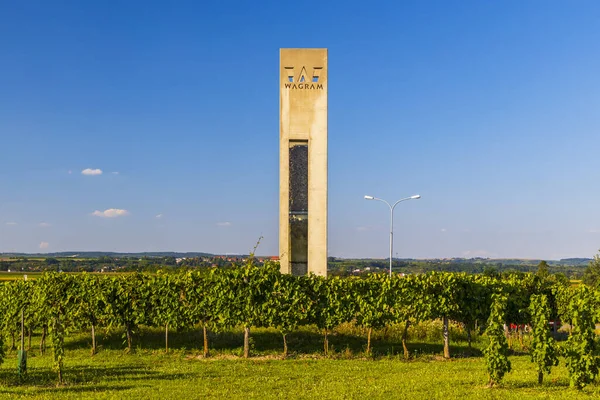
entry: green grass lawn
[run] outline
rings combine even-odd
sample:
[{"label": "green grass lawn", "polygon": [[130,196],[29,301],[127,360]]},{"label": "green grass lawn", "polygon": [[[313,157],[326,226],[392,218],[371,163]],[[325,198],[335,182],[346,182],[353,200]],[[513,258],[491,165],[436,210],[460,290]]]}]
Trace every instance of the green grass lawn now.
[{"label": "green grass lawn", "polygon": [[66,385],[57,388],[50,349],[44,356],[40,356],[35,335],[28,362],[28,377],[20,384],[16,375],[16,352],[7,352],[5,362],[0,368],[0,398],[73,398],[184,399],[196,398],[257,399],[433,399],[440,398],[505,399],[600,398],[600,386],[594,385],[579,393],[569,388],[568,373],[563,365],[555,368],[542,386],[537,385],[537,374],[527,355],[512,355],[513,372],[509,373],[500,387],[488,389],[484,361],[477,348],[470,352],[462,342],[451,348],[457,358],[447,361],[440,359],[441,344],[411,343],[411,352],[418,355],[413,361],[404,361],[398,353],[401,346],[384,333],[377,337],[374,357],[365,357],[361,351],[365,339],[349,334],[332,336],[331,340],[335,349],[330,358],[323,357],[320,352],[321,338],[316,332],[304,331],[290,336],[291,358],[280,360],[281,339],[277,332],[270,330],[256,330],[252,332],[254,357],[248,360],[239,358],[242,341],[238,331],[211,336],[213,357],[206,359],[199,357],[200,334],[196,331],[173,333],[170,338],[171,350],[165,355],[162,331],[142,329],[135,338],[135,349],[130,355],[122,350],[121,331],[100,336],[100,352],[92,358],[89,354],[89,338],[84,333],[71,336],[68,341],[65,368]]}]

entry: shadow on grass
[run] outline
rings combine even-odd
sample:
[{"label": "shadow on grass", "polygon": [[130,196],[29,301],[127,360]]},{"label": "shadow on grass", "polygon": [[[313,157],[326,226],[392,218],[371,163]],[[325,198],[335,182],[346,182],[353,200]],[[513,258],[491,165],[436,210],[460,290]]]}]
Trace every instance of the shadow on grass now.
[{"label": "shadow on grass", "polygon": [[[163,330],[145,327],[139,327],[134,330],[132,338],[132,345],[133,349],[138,348],[153,350],[165,350],[165,334]],[[168,331],[169,349],[190,349],[199,348],[202,344],[202,337],[199,330],[173,330]],[[100,352],[102,349],[111,350],[121,350],[125,351],[127,348],[127,343],[124,331],[121,329],[113,329],[106,331],[98,329],[96,336],[97,347]],[[87,348],[91,350],[92,341],[90,336],[80,334],[65,341],[65,350],[78,350]]]},{"label": "shadow on grass", "polygon": [[553,378],[552,375],[545,375],[543,383],[541,385],[536,382],[538,381],[529,381],[509,382],[503,383],[506,387],[518,389],[536,389],[541,391],[549,389],[562,389],[570,387],[570,382],[568,378],[564,377],[557,378]]},{"label": "shadow on grass", "polygon": [[[78,386],[76,387],[62,386],[51,388],[40,388],[31,392],[19,392],[18,394],[19,398],[38,397],[42,394],[54,396],[59,395],[62,393],[81,393],[81,396],[85,396],[85,393],[90,392],[107,391],[119,391],[128,390],[133,388],[136,386],[112,385],[99,385],[95,386]],[[17,393],[0,389],[0,396],[7,395],[14,395]]]},{"label": "shadow on grass", "polygon": [[[299,355],[324,354],[323,335],[315,329],[306,328],[288,334],[287,339],[290,356]],[[329,336],[330,354],[350,358],[365,355],[367,341],[366,336],[350,333],[333,332]],[[283,353],[283,339],[281,333],[274,329],[255,328],[250,331],[251,352],[256,355],[277,355]],[[209,332],[209,351],[224,354],[241,355],[243,350],[243,334],[240,328],[223,332]],[[201,329],[191,329],[179,330],[171,329],[169,333],[169,350],[190,350],[201,354],[203,341]],[[137,349],[156,351],[164,351],[165,347],[164,329],[141,327],[137,328],[133,336],[133,352]],[[372,338],[372,358],[404,356],[401,342],[396,338],[383,336]],[[110,331],[99,331],[97,335],[98,351],[107,350],[126,350],[126,340],[122,329],[114,329]],[[427,355],[439,355],[444,352],[440,337],[440,343],[430,343],[416,340],[407,344],[411,358]],[[453,358],[480,357],[483,353],[476,347],[469,348],[466,343],[451,343],[451,354]],[[65,344],[67,350],[91,349],[91,338],[83,333],[70,338]],[[521,352],[514,352],[516,356]]]},{"label": "shadow on grass", "polygon": [[[64,378],[67,383],[63,386],[56,386],[57,378],[56,372],[50,369],[35,368],[29,369],[27,375],[20,381],[15,371],[7,370],[0,371],[0,383],[9,387],[29,387],[34,386],[38,388],[35,393],[47,391],[53,393],[67,391],[75,392],[80,391],[106,390],[123,390],[139,386],[139,382],[131,386],[123,385],[123,381],[162,380],[172,380],[184,378],[188,375],[181,373],[164,373],[157,371],[149,370],[147,366],[141,365],[129,365],[125,366],[106,367],[98,366],[76,366],[64,368]],[[114,385],[110,383],[111,380],[120,382]],[[5,391],[0,393],[10,393]]]},{"label": "shadow on grass", "polygon": [[[422,356],[443,356],[443,344],[419,342],[410,343],[410,342],[406,344],[411,358],[418,358]],[[483,354],[480,349],[463,344],[450,344],[450,352],[451,358],[470,358],[481,357]],[[393,356],[403,356],[403,349],[400,343],[397,348],[395,344],[391,354]],[[384,353],[382,356],[389,355]]]},{"label": "shadow on grass", "polygon": [[[329,334],[330,355],[334,356],[351,358],[365,355],[367,343],[366,337],[337,333]],[[292,356],[297,355],[324,354],[323,335],[313,332],[293,332],[287,335],[288,349]],[[251,333],[252,345],[255,353],[279,354],[283,352],[283,342],[282,335],[275,331],[260,331]],[[373,358],[403,356],[403,348],[401,342],[382,339],[375,339],[371,341]],[[239,333],[228,332],[217,336],[211,341],[211,348],[221,352],[231,350],[233,345],[238,352],[242,351],[243,335]],[[421,355],[434,355],[443,353],[443,345],[421,342],[407,343],[411,357],[417,357]],[[465,344],[450,345],[452,357],[479,357],[483,355],[480,349],[470,348]]]}]

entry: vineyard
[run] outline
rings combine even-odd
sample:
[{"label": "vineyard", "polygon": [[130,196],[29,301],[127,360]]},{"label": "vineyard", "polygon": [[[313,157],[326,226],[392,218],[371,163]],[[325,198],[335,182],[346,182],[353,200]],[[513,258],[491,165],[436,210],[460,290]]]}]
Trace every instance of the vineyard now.
[{"label": "vineyard", "polygon": [[[89,351],[92,360],[99,351],[96,337],[99,332],[123,332],[122,347],[124,353],[132,353],[145,346],[139,331],[150,329],[163,330],[163,353],[169,353],[170,335],[187,335],[202,340],[194,346],[201,349],[201,358],[211,358],[211,333],[238,330],[243,333],[243,358],[254,358],[252,332],[264,328],[279,332],[280,359],[287,358],[293,350],[288,337],[309,328],[321,336],[310,336],[311,340],[319,342],[322,357],[327,358],[331,351],[330,338],[340,326],[354,326],[365,334],[363,338],[364,356],[373,359],[373,345],[382,335],[374,336],[391,326],[402,327],[398,360],[409,360],[414,356],[409,350],[410,331],[421,324],[439,320],[442,328],[438,339],[444,359],[451,359],[452,327],[459,327],[470,349],[473,336],[484,338],[483,350],[487,380],[480,383],[497,387],[512,368],[506,327],[511,325],[528,326],[531,341],[528,350],[537,374],[537,383],[542,384],[553,367],[567,368],[570,386],[580,390],[595,381],[600,365],[595,325],[600,319],[600,292],[585,286],[572,286],[566,280],[532,274],[507,274],[500,276],[471,275],[459,273],[433,273],[391,277],[377,274],[351,278],[307,276],[297,277],[280,273],[276,264],[267,263],[263,268],[250,265],[236,268],[188,271],[183,273],[133,274],[114,275],[46,273],[34,280],[7,281],[0,284],[1,325],[3,345],[9,352],[18,347],[22,329],[29,348],[33,336],[39,337],[39,354],[50,353],[58,384],[69,380],[65,373],[70,358],[64,343],[70,336],[88,334]],[[548,323],[559,320],[569,325],[568,339],[557,343]]]}]

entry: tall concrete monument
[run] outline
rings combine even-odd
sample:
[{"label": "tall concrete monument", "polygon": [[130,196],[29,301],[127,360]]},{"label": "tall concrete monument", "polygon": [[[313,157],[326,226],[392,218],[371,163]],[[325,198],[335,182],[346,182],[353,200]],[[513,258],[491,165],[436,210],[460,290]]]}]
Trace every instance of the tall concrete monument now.
[{"label": "tall concrete monument", "polygon": [[327,272],[327,142],[327,88],[328,82],[327,49],[280,49],[280,228],[279,241],[281,272],[297,275],[312,273],[325,276]]}]

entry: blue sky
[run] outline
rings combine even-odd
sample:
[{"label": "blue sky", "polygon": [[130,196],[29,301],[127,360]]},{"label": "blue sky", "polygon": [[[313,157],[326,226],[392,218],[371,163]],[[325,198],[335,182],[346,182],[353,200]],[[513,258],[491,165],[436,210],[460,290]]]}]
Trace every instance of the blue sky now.
[{"label": "blue sky", "polygon": [[[217,253],[247,253],[263,235],[258,254],[278,254],[278,60],[280,47],[328,47],[329,57],[329,254],[342,257],[387,257],[389,213],[384,204],[363,200],[366,193],[392,201],[418,193],[423,198],[399,204],[395,213],[395,257],[514,257],[551,259],[594,256],[600,247],[600,156],[600,52],[600,3],[593,1],[444,1],[336,2],[282,2],[0,1],[0,251],[41,252],[74,250],[135,251],[203,251]],[[102,169],[101,175],[83,175],[85,169]]]}]

